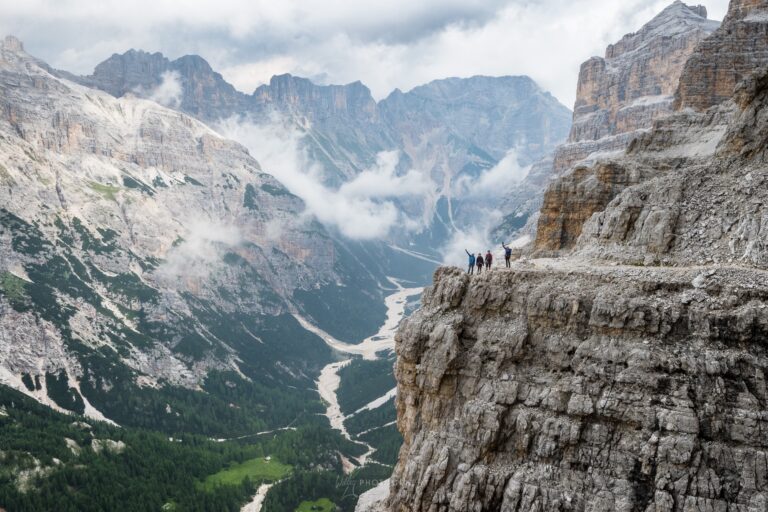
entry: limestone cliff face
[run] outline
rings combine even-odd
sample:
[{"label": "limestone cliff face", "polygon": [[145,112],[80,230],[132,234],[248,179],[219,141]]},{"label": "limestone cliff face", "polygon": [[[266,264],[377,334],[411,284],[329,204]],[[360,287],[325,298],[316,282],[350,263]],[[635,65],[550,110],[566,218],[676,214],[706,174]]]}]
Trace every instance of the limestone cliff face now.
[{"label": "limestone cliff face", "polygon": [[[573,122],[568,141],[555,150],[553,162],[547,174],[548,179],[564,176],[576,166],[588,167],[598,156],[623,152],[634,138],[651,127],[654,121],[671,114],[675,90],[685,63],[698,45],[718,27],[718,22],[707,19],[707,10],[702,6],[689,6],[677,0],[638,31],[624,36],[621,40],[607,47],[604,57],[593,57],[582,64],[577,85],[577,99],[574,107]],[[565,195],[573,194],[575,204],[585,185],[578,185],[569,179],[555,184],[544,194],[543,207],[538,218],[537,250],[553,250],[572,246],[580,231],[572,228],[578,226],[595,211],[588,209],[589,204],[582,204],[572,211],[551,210],[553,205],[563,204]],[[518,214],[520,200],[512,195],[507,202],[506,209]],[[598,194],[588,202],[603,205],[605,194]],[[589,173],[580,171],[578,175],[582,181]]]},{"label": "limestone cliff face", "polygon": [[701,279],[701,269],[606,267],[558,262],[517,267],[472,278],[457,269],[441,269],[422,300],[422,308],[401,327],[397,344],[398,426],[405,440],[391,483],[388,511],[606,511],[764,510],[768,499],[764,429],[768,351],[760,341],[768,334],[768,293],[761,272],[722,267]]},{"label": "limestone cliff face", "polygon": [[701,113],[688,109],[657,121],[649,132],[635,141],[625,155],[604,159],[573,181],[584,191],[584,208],[600,209],[589,218],[566,258],[522,260],[511,267],[471,277],[457,269],[439,269],[417,312],[402,325],[397,337],[398,425],[405,439],[390,485],[390,496],[377,505],[384,511],[550,511],[609,512],[768,511],[768,439],[765,435],[768,320],[768,237],[766,233],[768,112],[768,71],[761,69],[742,80],[731,98]]},{"label": "limestone cliff face", "polygon": [[[312,385],[314,375],[332,356],[322,340],[303,331],[291,312],[322,318],[309,299],[337,310],[345,302],[375,314],[382,300],[373,263],[364,266],[341,248],[321,225],[303,218],[304,203],[264,171],[243,146],[222,137],[188,115],[136,97],[117,98],[52,75],[43,64],[24,52],[19,41],[10,37],[0,44],[0,382],[52,404],[44,388],[28,389],[21,376],[44,378],[46,374],[64,372],[87,403],[86,413],[100,417],[98,410],[119,422],[135,411],[126,412],[124,398],[166,385],[197,389],[211,371],[229,371],[276,388],[290,381],[306,389]],[[346,295],[340,299],[331,292],[343,286]],[[308,300],[295,299],[301,291]]]},{"label": "limestone cliff face", "polygon": [[[603,156],[602,162],[592,163],[577,172],[565,175],[547,190],[540,218],[535,248],[539,256],[573,248],[588,220],[595,214],[603,211],[628,183],[620,181],[595,187],[600,181],[598,174],[606,165],[624,168],[626,172],[633,172],[637,183],[651,177],[668,174],[667,180],[678,185],[670,187],[669,196],[650,200],[676,203],[699,186],[698,182],[682,183],[674,173],[666,173],[685,164],[692,165],[698,162],[702,179],[709,174],[707,170],[732,117],[733,107],[732,97],[736,88],[736,82],[747,78],[749,73],[768,63],[768,19],[765,2],[733,2],[722,28],[699,45],[684,67],[676,94],[679,113],[658,120],[650,134],[638,133],[629,151],[632,157],[625,159],[619,155]],[[655,258],[648,252],[665,253],[667,245],[676,239],[675,231],[684,231],[670,227],[679,221],[678,210],[659,207],[648,221],[656,223],[654,249],[644,253],[635,253],[636,257]],[[621,222],[626,228],[625,237],[650,235],[647,231],[641,235],[631,230],[637,218],[630,203],[637,204],[638,199],[626,197],[621,221],[604,212],[595,218],[595,222]],[[750,96],[742,89],[739,93],[741,103],[762,104],[757,91],[759,80],[753,78],[749,80]],[[606,228],[589,223],[590,236],[602,240],[598,245],[611,245],[606,239],[615,239],[616,234],[606,235]],[[743,211],[742,205],[732,204],[736,211]],[[718,258],[721,262],[727,256],[721,253]],[[646,240],[640,244],[646,247],[650,241]],[[612,231],[616,226],[610,225],[607,230]],[[661,221],[660,215],[670,216]]]},{"label": "limestone cliff face", "polygon": [[768,17],[768,2],[761,0],[742,0],[731,2],[729,10],[721,28],[710,38],[704,41],[694,57],[688,61],[676,98],[676,108],[691,108],[701,111],[727,100],[733,95],[736,85],[757,67],[764,66],[768,59],[768,26],[765,22]]}]

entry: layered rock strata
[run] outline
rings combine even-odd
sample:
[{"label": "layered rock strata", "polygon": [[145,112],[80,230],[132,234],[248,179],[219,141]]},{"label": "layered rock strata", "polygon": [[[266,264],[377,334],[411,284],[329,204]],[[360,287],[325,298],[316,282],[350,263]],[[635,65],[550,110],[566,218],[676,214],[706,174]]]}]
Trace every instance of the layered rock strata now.
[{"label": "layered rock strata", "polygon": [[701,111],[731,98],[738,83],[760,66],[764,66],[768,60],[768,7],[762,0],[739,0],[730,4],[728,13],[719,29],[702,43],[694,56],[686,62],[685,69],[676,97],[676,108],[690,108]]},{"label": "layered rock strata", "polygon": [[[550,180],[563,176],[576,167],[589,167],[597,159],[606,155],[623,153],[634,138],[651,128],[654,121],[671,113],[676,88],[685,63],[699,43],[710,35],[719,26],[718,22],[707,19],[707,10],[702,6],[691,6],[675,1],[635,33],[629,34],[607,48],[604,57],[593,57],[582,64],[579,75],[572,127],[567,142],[556,149],[553,162],[545,176]],[[553,189],[545,194],[541,215],[535,217],[528,230],[535,231],[543,229],[544,233],[537,241],[537,250],[555,250],[572,245],[579,232],[573,229],[569,217],[576,216],[578,225],[594,211],[566,212],[562,217],[550,211],[552,204],[562,202],[560,197],[570,187],[570,183],[553,184]],[[512,194],[505,203],[504,210],[517,216],[524,207],[524,198]],[[555,232],[548,232],[547,227],[559,222],[561,229]],[[515,226],[514,219],[507,219],[508,231]],[[534,179],[540,181],[537,175],[525,183],[535,187]],[[547,187],[548,181],[541,184],[539,190]],[[582,170],[578,174],[584,179],[586,173]],[[601,198],[595,197],[592,201],[600,202]]]},{"label": "layered rock strata", "polygon": [[700,269],[654,269],[565,264],[523,266],[472,278],[455,269],[442,269],[423,298],[422,308],[402,326],[397,340],[398,424],[405,441],[391,483],[388,511],[540,511],[764,510],[768,497],[764,427],[768,354],[762,341],[768,333],[768,289],[763,271],[721,267],[715,271]]},{"label": "layered rock strata", "polygon": [[[511,268],[472,277],[457,269],[439,269],[417,312],[403,324],[397,337],[398,425],[405,439],[390,485],[390,497],[377,503],[381,511],[627,511],[652,512],[725,511],[753,512],[768,510],[768,451],[765,373],[768,366],[768,239],[763,205],[768,201],[765,164],[768,135],[768,71],[763,69],[745,77],[731,98],[700,113],[690,108],[656,122],[653,130],[634,142],[625,156],[603,160],[576,183],[588,184],[582,204],[600,209],[587,219],[581,234],[567,241],[575,248],[566,258],[520,260]],[[735,0],[728,15],[756,19],[767,2],[753,2],[754,11]],[[560,197],[568,203],[577,195],[572,193]]]}]

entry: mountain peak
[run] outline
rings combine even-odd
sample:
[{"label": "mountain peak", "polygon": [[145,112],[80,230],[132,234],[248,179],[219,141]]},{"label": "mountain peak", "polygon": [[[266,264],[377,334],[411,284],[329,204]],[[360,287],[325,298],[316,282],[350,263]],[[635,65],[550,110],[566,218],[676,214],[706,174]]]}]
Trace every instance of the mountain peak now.
[{"label": "mountain peak", "polygon": [[20,51],[24,51],[23,43],[16,37],[12,35],[7,35],[4,39],[0,45],[4,50],[20,52]]},{"label": "mountain peak", "polygon": [[621,40],[607,48],[605,59],[617,58],[625,54],[639,49],[661,37],[670,37],[690,33],[695,31],[712,32],[718,28],[719,22],[707,19],[707,8],[701,5],[690,6],[679,0],[677,0],[668,6],[636,32],[625,35]]}]

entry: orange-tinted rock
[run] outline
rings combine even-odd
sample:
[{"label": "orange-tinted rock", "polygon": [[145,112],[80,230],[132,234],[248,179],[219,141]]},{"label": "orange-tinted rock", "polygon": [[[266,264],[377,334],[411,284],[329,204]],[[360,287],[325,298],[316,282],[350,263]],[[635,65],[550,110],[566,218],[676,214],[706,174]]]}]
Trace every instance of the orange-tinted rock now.
[{"label": "orange-tinted rock", "polygon": [[739,0],[731,2],[728,13],[720,29],[701,44],[696,53],[685,65],[685,69],[681,77],[675,103],[676,109],[691,108],[702,111],[731,97],[738,83],[748,74],[768,62],[768,0]]},{"label": "orange-tinted rock", "polygon": [[[652,126],[655,120],[668,116],[672,111],[674,93],[687,60],[701,42],[717,28],[717,22],[706,19],[706,9],[702,6],[691,6],[677,0],[637,32],[625,36],[618,42],[608,47],[604,58],[594,57],[582,64],[578,83],[573,125],[568,142],[556,150],[553,167],[555,176],[563,176],[552,184],[545,194],[538,225],[535,247],[536,251],[556,251],[572,247],[580,234],[583,223],[594,213],[602,210],[626,184],[620,173],[606,171],[609,166],[588,167],[600,156],[623,152],[638,135]],[[577,165],[582,165],[570,175],[566,173]]]}]

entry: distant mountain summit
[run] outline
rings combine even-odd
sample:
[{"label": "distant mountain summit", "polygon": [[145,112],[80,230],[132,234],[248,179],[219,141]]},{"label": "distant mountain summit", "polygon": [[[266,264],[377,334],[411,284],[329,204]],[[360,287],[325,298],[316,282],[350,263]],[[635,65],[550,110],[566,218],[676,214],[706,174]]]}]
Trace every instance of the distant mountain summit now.
[{"label": "distant mountain summit", "polygon": [[[304,203],[264,170],[242,145],[219,136],[205,124],[185,114],[127,94],[119,99],[50,74],[47,66],[25,52],[17,38],[5,38],[0,48],[0,381],[54,407],[151,429],[189,431],[208,435],[247,431],[289,422],[317,400],[312,388],[319,369],[333,358],[325,341],[304,329],[293,315],[301,315],[350,343],[374,333],[384,319],[383,290],[390,272],[387,254],[354,253],[312,218],[303,219]],[[97,71],[102,79],[109,75],[104,69],[120,70],[120,77],[142,77],[140,61],[155,73],[169,70],[162,56],[131,52]],[[203,408],[224,421],[220,424],[189,422],[189,416],[162,412],[168,408],[201,417]],[[222,395],[236,388],[264,400],[258,407]],[[191,57],[176,62],[198,72],[207,68]],[[118,91],[130,90],[122,79],[103,83]],[[289,406],[283,416],[267,403],[275,400]],[[146,87],[150,82],[136,79],[130,87]],[[216,391],[212,382],[229,383]]]},{"label": "distant mountain summit", "polygon": [[338,186],[375,164],[378,152],[397,149],[401,156],[399,172],[415,168],[435,183],[435,190],[415,201],[402,202],[401,207],[424,224],[419,235],[406,233],[404,243],[422,244],[425,251],[441,245],[451,233],[476,221],[474,199],[465,203],[459,185],[462,179],[471,181],[496,165],[512,150],[523,167],[542,159],[566,138],[570,125],[570,111],[528,77],[478,77],[437,80],[407,92],[395,91],[382,101],[376,102],[367,87],[359,82],[342,85],[318,85],[307,79],[287,74],[276,76],[249,95],[237,91],[199,57],[189,56],[171,61],[159,54],[132,50],[121,55],[114,55],[97,66],[93,74],[86,77],[70,77],[85,85],[101,89],[117,97],[130,94],[148,97],[170,77],[178,81],[180,98],[174,107],[210,123],[235,116],[256,123],[272,123],[277,115],[304,133],[303,146],[310,158],[324,168],[326,185]]}]

